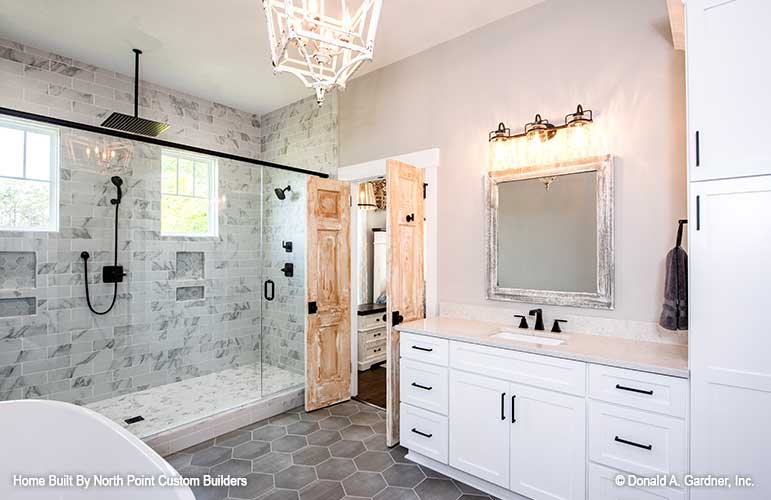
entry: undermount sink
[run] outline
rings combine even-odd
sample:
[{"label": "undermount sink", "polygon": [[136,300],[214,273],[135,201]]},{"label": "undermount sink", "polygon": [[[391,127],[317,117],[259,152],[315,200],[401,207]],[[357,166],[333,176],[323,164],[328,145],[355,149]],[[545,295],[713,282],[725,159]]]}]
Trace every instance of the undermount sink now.
[{"label": "undermount sink", "polygon": [[538,344],[545,345],[560,345],[566,342],[562,339],[526,334],[517,333],[508,331],[500,331],[492,335],[493,338]]}]

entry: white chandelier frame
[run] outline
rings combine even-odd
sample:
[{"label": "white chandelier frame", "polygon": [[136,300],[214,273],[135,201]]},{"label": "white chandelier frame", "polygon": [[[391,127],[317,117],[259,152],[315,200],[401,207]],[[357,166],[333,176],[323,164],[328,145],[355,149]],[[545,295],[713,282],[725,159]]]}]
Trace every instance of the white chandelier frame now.
[{"label": "white chandelier frame", "polygon": [[319,105],[323,104],[327,92],[336,87],[344,89],[348,78],[364,63],[372,60],[378,23],[382,6],[382,0],[363,0],[356,12],[351,15],[347,9],[347,0],[338,0],[341,7],[341,20],[325,14],[325,5],[329,0],[263,0],[267,23],[274,74],[287,73],[295,75],[308,87],[314,89]]}]

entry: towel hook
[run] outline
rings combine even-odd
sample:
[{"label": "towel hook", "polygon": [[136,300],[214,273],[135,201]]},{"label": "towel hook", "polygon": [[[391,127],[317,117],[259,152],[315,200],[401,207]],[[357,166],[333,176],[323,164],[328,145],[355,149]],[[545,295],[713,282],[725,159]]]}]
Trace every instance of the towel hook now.
[{"label": "towel hook", "polygon": [[678,229],[677,236],[676,247],[680,247],[682,242],[683,230],[683,225],[688,223],[688,219],[679,219],[678,222]]}]

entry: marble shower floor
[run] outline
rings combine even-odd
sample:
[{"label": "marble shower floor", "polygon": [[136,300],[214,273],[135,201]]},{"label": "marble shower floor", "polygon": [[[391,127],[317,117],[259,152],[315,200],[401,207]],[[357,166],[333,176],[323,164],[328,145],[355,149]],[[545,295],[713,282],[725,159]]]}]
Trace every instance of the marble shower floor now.
[{"label": "marble shower floor", "polygon": [[[86,405],[90,409],[98,412],[123,426],[139,437],[145,439],[160,433],[260,399],[264,395],[266,396],[304,383],[303,376],[271,365],[263,365],[264,369],[261,377],[260,362],[245,366],[173,383],[99,401]],[[145,420],[132,424],[126,424],[125,419],[141,415]]]}]

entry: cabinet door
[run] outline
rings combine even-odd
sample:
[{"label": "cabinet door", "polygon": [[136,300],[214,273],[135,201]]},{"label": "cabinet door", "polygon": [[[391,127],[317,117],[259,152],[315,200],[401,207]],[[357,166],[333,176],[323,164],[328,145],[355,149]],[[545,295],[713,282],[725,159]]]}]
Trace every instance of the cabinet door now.
[{"label": "cabinet door", "polygon": [[450,465],[458,469],[505,488],[509,487],[509,445],[508,382],[468,373],[451,370],[450,377],[449,420],[450,429],[449,434]]},{"label": "cabinet door", "polygon": [[[771,498],[771,479],[768,475],[768,465],[771,461],[771,434],[766,423],[771,412],[771,328],[769,324],[769,284],[771,280],[771,176],[696,183],[691,184],[690,265],[690,327],[689,344],[691,371],[691,472],[695,474],[750,475],[756,485],[751,488],[732,488],[730,496],[732,500]],[[709,490],[705,488],[691,488],[692,499],[727,499],[725,490]]]},{"label": "cabinet door", "polygon": [[771,111],[771,93],[767,91],[771,76],[771,67],[758,59],[759,54],[767,54],[771,46],[771,3],[767,0],[689,0],[687,4],[688,62],[689,152],[690,180],[699,180],[736,177],[771,173],[771,151],[767,146],[767,138],[771,127],[768,122]]},{"label": "cabinet door", "polygon": [[510,489],[534,500],[579,500],[585,498],[586,434],[586,414],[584,398],[577,397],[517,384],[511,384],[509,389],[510,435]]}]

